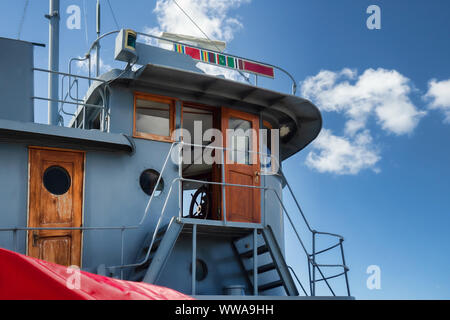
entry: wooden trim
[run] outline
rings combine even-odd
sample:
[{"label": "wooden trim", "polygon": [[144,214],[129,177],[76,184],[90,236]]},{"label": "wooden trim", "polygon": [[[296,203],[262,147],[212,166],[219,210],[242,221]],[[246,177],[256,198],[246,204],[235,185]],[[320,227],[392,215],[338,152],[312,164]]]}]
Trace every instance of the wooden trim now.
[{"label": "wooden trim", "polygon": [[263,126],[264,126],[272,130],[273,128],[272,124],[267,121],[268,120],[263,120]]},{"label": "wooden trim", "polygon": [[[140,92],[134,92],[133,120],[133,138],[152,140],[164,142],[174,142],[172,135],[176,127],[176,101],[179,101],[179,99],[158,95]],[[169,128],[170,136],[164,136],[155,134],[139,132],[136,129],[136,103],[137,99],[148,100],[163,103],[169,104]]]},{"label": "wooden trim", "polygon": [[200,109],[211,111],[215,113],[216,112],[220,112],[220,107],[216,107],[208,105],[198,103],[194,102],[184,101],[182,102],[183,106],[188,107]]},{"label": "wooden trim", "polygon": [[51,147],[33,146],[28,146],[29,149],[49,150],[52,151],[69,152],[85,153],[87,152],[83,150],[67,149]]}]

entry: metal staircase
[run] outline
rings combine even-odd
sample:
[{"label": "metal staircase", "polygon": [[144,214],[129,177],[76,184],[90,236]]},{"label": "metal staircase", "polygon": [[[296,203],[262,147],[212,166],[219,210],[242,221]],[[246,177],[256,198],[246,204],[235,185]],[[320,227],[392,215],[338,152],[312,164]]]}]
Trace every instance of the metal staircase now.
[{"label": "metal staircase", "polygon": [[[232,247],[235,254],[239,261],[242,270],[246,275],[248,284],[254,293],[260,294],[275,288],[284,287],[286,294],[290,296],[298,296],[299,294],[288,268],[281,250],[269,225],[262,229],[258,229],[259,238],[256,242],[257,245],[250,249],[240,252],[235,240],[232,243]],[[275,269],[278,276],[278,280],[273,281],[260,284],[261,275],[272,271]],[[254,265],[254,268],[247,268],[250,264]],[[255,282],[258,289],[255,291]]]},{"label": "metal staircase", "polygon": [[[192,261],[196,261],[197,233],[215,234],[219,233],[226,234],[230,239],[236,257],[247,280],[248,288],[253,290],[255,296],[273,289],[283,287],[288,296],[299,296],[296,283],[300,286],[305,296],[316,296],[316,285],[321,281],[333,296],[337,296],[328,280],[344,276],[347,297],[351,297],[348,276],[349,269],[345,262],[343,244],[344,238],[337,234],[318,231],[311,227],[290,185],[280,169],[279,174],[293,199],[295,206],[311,237],[312,243],[312,249],[304,241],[298,231],[296,224],[284,204],[278,191],[273,188],[265,186],[258,187],[264,194],[271,193],[279,204],[297,239],[301,250],[306,255],[307,276],[309,284],[308,293],[294,270],[287,265],[279,246],[269,225],[262,223],[257,224],[226,221],[226,207],[223,208],[224,217],[223,221],[192,219],[182,217],[183,202],[179,199],[179,217],[173,217],[167,229],[159,228],[164,216],[169,198],[177,183],[180,191],[184,182],[211,184],[222,186],[223,197],[225,197],[225,187],[230,184],[234,187],[250,188],[254,186],[225,183],[225,181],[215,182],[183,178],[181,167],[179,165],[179,177],[173,179],[167,194],[156,226],[153,234],[146,239],[138,257],[138,263],[108,267],[113,269],[133,268],[131,279],[137,281],[141,280],[150,283],[155,283],[160,275],[181,232],[192,234]],[[335,264],[322,264],[317,261],[318,256],[333,249],[337,250],[342,262]],[[238,250],[235,242],[244,237],[250,237],[253,233],[253,243],[252,250]],[[322,236],[337,239],[337,243],[319,251],[317,247],[317,238]],[[167,156],[160,174],[164,171],[170,155],[175,145],[195,145],[182,142],[173,142]],[[192,294],[196,295],[195,263],[193,263],[191,272],[192,278]],[[324,268],[342,268],[342,272],[331,275],[325,275]],[[272,278],[270,282],[262,283],[268,272],[276,272],[278,276]],[[154,191],[147,205],[144,216],[139,225],[143,222],[154,196]],[[178,151],[178,156],[181,164],[182,154]],[[224,159],[224,148],[214,147],[221,150]],[[298,282],[293,282],[293,275]],[[159,177],[156,186],[161,181]],[[261,221],[266,221],[265,216]]]},{"label": "metal staircase", "polygon": [[[166,263],[184,225],[175,218],[172,218],[169,224],[161,229],[156,235],[150,234],[146,238],[137,258],[137,261],[144,261],[134,268],[130,277],[130,280],[135,281],[143,281],[149,283],[154,283],[158,278]],[[153,243],[151,242],[154,237]]]},{"label": "metal staircase", "polygon": [[[186,222],[174,217],[167,226],[160,229],[156,234],[149,234],[145,240],[142,247],[139,251],[136,261],[142,261],[133,268],[129,279],[133,281],[142,281],[148,283],[155,283],[161,274],[181,233],[192,234],[196,233],[195,229],[199,228],[199,233],[217,234],[219,231],[230,236],[230,242],[235,254],[235,257],[247,279],[248,288],[256,295],[258,295],[275,288],[283,287],[287,295],[294,296],[298,296],[298,291],[288,268],[281,250],[270,226],[262,228],[248,228],[226,227],[202,223],[198,224],[193,221]],[[235,242],[251,237],[254,236],[254,247],[250,250],[245,249],[240,252]],[[273,281],[273,275],[271,281],[263,283],[261,275],[274,271],[278,278],[277,280]],[[255,283],[258,289],[255,291]],[[246,266],[254,266],[250,268]]]}]

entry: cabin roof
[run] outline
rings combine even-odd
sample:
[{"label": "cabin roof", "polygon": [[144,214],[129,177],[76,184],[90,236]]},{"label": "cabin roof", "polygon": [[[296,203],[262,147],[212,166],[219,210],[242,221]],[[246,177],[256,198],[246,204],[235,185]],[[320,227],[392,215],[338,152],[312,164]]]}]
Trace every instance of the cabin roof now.
[{"label": "cabin roof", "polygon": [[[280,128],[284,125],[289,125],[292,132],[285,139],[281,138],[280,155],[283,160],[300,151],[315,139],[321,130],[322,124],[321,114],[317,107],[309,101],[300,97],[289,94],[282,93],[244,83],[231,80],[221,77],[154,64],[148,64],[133,72],[126,72],[121,74],[118,70],[112,70],[106,74],[102,75],[102,79],[116,83],[124,82],[136,88],[146,88],[174,95],[186,101],[194,101],[215,106],[237,107],[256,112],[262,112],[263,116],[276,121]],[[87,96],[88,102],[95,101],[98,91],[91,87]],[[102,85],[98,82],[96,86]]]}]

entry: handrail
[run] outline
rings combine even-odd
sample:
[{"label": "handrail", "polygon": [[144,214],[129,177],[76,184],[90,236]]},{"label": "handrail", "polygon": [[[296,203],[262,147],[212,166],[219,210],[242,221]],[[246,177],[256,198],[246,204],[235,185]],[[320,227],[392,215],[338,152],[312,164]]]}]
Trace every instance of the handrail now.
[{"label": "handrail", "polygon": [[[292,90],[291,88],[292,95],[295,95],[297,90],[297,82],[293,76],[285,69],[273,64],[262,62],[255,60],[227,53],[227,55],[239,59],[243,59],[251,62],[260,63],[264,64],[268,66],[276,69],[280,71],[289,77],[292,82]],[[101,35],[94,40],[91,45],[84,57],[84,59],[91,59],[91,52],[102,39],[110,35],[115,34],[120,32],[120,30],[115,30],[108,32]],[[136,32],[136,34],[141,36],[148,37],[159,40],[170,42],[176,44],[185,45],[185,43],[170,39],[146,33],[140,32]],[[202,50],[206,49],[193,45],[188,45],[191,47]],[[208,51],[218,54],[222,54],[222,52],[217,51],[208,49]]]},{"label": "handrail", "polygon": [[288,268],[293,274],[300,286],[305,295],[305,296],[309,296],[308,295],[302,284],[293,268],[292,267],[288,265],[287,268],[288,266]]},{"label": "handrail", "polygon": [[[175,140],[171,145],[164,161],[161,171],[143,214],[142,218],[137,225],[130,226],[110,227],[105,226],[91,227],[61,227],[57,228],[45,227],[22,227],[0,228],[0,231],[13,231],[14,241],[16,240],[16,232],[20,230],[121,230],[121,243],[122,247],[121,252],[121,265],[112,266],[106,267],[110,270],[118,269],[122,270],[129,267],[136,267],[145,264],[148,260],[167,208],[168,201],[172,193],[175,182],[195,182],[214,185],[221,185],[223,188],[228,187],[240,187],[258,189],[266,191],[272,191],[275,196],[293,229],[296,236],[308,260],[308,270],[312,265],[312,280],[311,277],[311,271],[309,272],[311,297],[315,295],[315,286],[316,282],[324,281],[331,293],[336,296],[328,280],[345,274],[348,295],[350,296],[350,292],[347,273],[349,270],[345,263],[344,253],[342,244],[344,240],[342,236],[336,234],[325,232],[319,232],[311,228],[288,183],[284,175],[280,170],[281,174],[293,196],[303,218],[309,230],[313,235],[313,250],[311,254],[299,234],[295,225],[276,189],[270,187],[238,184],[222,182],[206,181],[194,179],[183,178],[181,169],[179,172],[179,177],[174,178],[171,182],[169,190],[167,194],[159,217],[153,233],[151,242],[143,261],[137,263],[124,265],[123,258],[124,231],[128,229],[137,229],[141,227],[147,216],[148,212],[165,170],[169,159],[172,155],[175,145],[179,145],[179,160],[182,159],[181,153],[183,145],[197,145]],[[319,254],[337,247],[338,245],[341,250],[342,264],[329,265],[316,263],[315,257]],[[323,250],[315,252],[315,238],[316,234],[328,235],[332,236],[339,237],[339,243]],[[328,277],[323,274],[321,267],[341,267],[345,270],[340,274]],[[224,151],[232,149],[216,146],[202,146],[203,148],[222,149],[222,159],[225,160]],[[319,272],[321,276],[320,280],[315,278],[315,269]],[[180,215],[182,215],[183,203],[180,201]],[[257,151],[247,151],[252,153],[265,154],[265,153]],[[306,295],[306,292],[300,282],[299,283]],[[178,166],[182,167],[182,161],[180,161]],[[225,209],[227,201],[223,201]],[[299,280],[294,271],[294,276]],[[221,181],[225,181],[223,176]],[[227,223],[226,218],[223,223]]]}]

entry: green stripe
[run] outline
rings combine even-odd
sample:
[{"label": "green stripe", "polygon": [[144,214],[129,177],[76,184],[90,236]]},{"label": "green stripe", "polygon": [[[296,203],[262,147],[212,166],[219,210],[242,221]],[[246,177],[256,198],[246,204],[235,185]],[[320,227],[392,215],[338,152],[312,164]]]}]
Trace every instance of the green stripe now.
[{"label": "green stripe", "polygon": [[235,68],[235,61],[233,57],[227,57],[227,66],[231,68]]},{"label": "green stripe", "polygon": [[224,66],[228,65],[226,63],[226,57],[223,55],[218,55],[218,64]]}]

